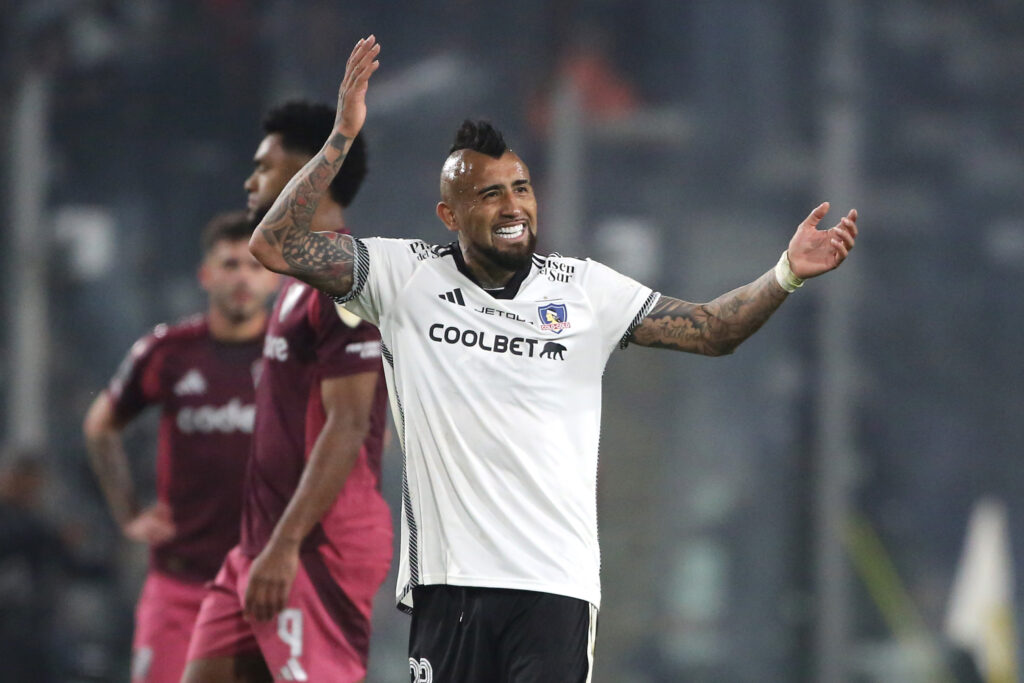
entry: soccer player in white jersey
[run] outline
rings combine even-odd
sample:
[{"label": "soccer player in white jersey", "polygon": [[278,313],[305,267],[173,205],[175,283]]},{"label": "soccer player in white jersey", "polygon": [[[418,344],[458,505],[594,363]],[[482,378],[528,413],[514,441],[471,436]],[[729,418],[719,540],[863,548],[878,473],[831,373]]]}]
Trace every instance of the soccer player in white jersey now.
[{"label": "soccer player in white jersey", "polygon": [[404,455],[401,563],[397,596],[400,608],[412,612],[409,667],[412,681],[558,683],[590,681],[600,585],[596,516],[596,473],[602,373],[610,352],[629,343],[713,355],[728,354],[755,332],[804,280],[837,268],[855,244],[857,214],[852,210],[829,230],[816,229],[829,207],[823,202],[800,224],[777,264],[756,280],[702,305],[661,295],[595,261],[536,255],[537,205],[527,167],[489,124],[465,121],[442,168],[437,216],[458,239],[445,248],[413,240],[367,239],[310,230],[310,218],[365,120],[368,80],[378,67],[379,45],[371,35],[355,44],[341,84],[334,131],[318,154],[291,181],[253,235],[249,248],[267,268],[298,277],[329,293],[381,330],[389,392]]}]

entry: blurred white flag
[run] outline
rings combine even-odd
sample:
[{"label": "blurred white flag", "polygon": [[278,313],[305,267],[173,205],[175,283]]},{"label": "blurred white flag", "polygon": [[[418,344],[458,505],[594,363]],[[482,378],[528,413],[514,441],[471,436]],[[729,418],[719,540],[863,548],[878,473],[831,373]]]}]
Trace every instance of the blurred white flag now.
[{"label": "blurred white flag", "polygon": [[968,525],[964,548],[953,587],[946,622],[946,632],[951,641],[971,652],[986,683],[1017,683],[1016,644],[1013,601],[1013,569],[1006,509],[1002,502],[993,498],[982,498],[975,506]]}]

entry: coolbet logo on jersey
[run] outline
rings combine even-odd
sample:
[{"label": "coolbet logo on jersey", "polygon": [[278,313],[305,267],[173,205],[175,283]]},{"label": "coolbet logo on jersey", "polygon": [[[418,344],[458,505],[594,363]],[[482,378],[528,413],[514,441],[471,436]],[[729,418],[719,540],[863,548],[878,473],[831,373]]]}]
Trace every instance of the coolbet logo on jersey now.
[{"label": "coolbet logo on jersey", "polygon": [[237,398],[233,398],[226,405],[218,406],[183,407],[177,414],[176,424],[181,432],[188,434],[197,432],[207,434],[215,432],[228,433],[239,431],[245,433],[252,433],[255,419],[255,406],[251,404],[245,405]]},{"label": "coolbet logo on jersey", "polygon": [[540,357],[546,357],[551,359],[564,360],[564,353],[567,349],[564,345],[554,342],[546,342],[544,347],[540,354]]},{"label": "coolbet logo on jersey", "polygon": [[514,356],[548,358],[554,360],[564,360],[565,346],[552,342],[547,342],[538,354],[537,347],[541,340],[525,337],[510,337],[505,335],[489,333],[485,331],[466,329],[435,323],[428,328],[427,336],[433,342],[479,348],[484,351],[502,354],[508,353]]},{"label": "coolbet logo on jersey", "polygon": [[572,327],[567,318],[567,308],[565,304],[548,304],[543,306],[538,306],[538,312],[541,322],[541,330],[546,331],[552,331],[560,334],[563,330]]}]

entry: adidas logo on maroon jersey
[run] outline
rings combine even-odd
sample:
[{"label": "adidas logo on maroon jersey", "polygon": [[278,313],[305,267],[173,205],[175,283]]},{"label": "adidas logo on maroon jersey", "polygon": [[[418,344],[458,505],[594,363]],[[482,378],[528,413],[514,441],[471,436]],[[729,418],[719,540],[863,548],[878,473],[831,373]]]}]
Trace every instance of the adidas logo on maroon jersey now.
[{"label": "adidas logo on maroon jersey", "polygon": [[207,389],[207,384],[205,379],[198,369],[193,368],[186,373],[174,386],[173,391],[177,396],[192,395],[197,395],[205,393]]}]

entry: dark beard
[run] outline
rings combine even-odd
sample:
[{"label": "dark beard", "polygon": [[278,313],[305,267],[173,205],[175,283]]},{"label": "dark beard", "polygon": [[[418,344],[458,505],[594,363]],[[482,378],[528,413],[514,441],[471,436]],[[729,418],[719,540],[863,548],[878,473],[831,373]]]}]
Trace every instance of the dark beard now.
[{"label": "dark beard", "polygon": [[247,211],[247,217],[253,230],[257,227],[269,211],[270,207],[258,207],[255,209]]},{"label": "dark beard", "polygon": [[525,249],[514,252],[510,252],[497,249],[492,246],[484,247],[478,247],[479,252],[493,264],[505,270],[512,271],[517,271],[524,268],[530,264],[535,250],[536,242],[536,234],[530,233]]}]

